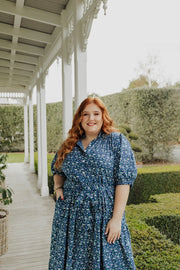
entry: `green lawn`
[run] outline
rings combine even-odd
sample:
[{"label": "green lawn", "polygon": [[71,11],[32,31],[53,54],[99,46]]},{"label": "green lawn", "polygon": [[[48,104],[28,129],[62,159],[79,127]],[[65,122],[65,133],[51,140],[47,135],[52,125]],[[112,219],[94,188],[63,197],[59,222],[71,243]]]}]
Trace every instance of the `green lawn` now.
[{"label": "green lawn", "polygon": [[164,172],[175,171],[179,171],[180,169],[180,165],[163,165],[155,166],[151,165],[149,166],[143,166],[142,168],[138,168],[138,173],[155,173],[162,172],[160,173]]},{"label": "green lawn", "polygon": [[7,163],[15,163],[24,162],[24,153],[8,153]]},{"label": "green lawn", "polygon": [[[20,152],[14,153],[15,152],[11,153],[7,153],[8,157],[7,158],[7,163],[17,163],[24,162],[24,153]],[[48,158],[50,157],[51,160],[54,155],[55,154],[48,154]],[[37,159],[37,152],[34,153],[35,159]]]}]

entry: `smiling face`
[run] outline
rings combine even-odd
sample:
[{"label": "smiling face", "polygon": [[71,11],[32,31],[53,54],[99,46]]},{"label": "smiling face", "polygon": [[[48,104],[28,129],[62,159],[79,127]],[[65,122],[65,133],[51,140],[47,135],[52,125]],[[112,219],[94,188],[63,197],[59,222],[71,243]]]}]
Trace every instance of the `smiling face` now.
[{"label": "smiling face", "polygon": [[99,133],[101,129],[103,124],[102,113],[101,109],[95,104],[93,103],[89,104],[84,108],[84,109],[82,113],[82,117],[81,124],[83,129],[84,129],[86,136],[88,135],[91,136],[97,136]]}]

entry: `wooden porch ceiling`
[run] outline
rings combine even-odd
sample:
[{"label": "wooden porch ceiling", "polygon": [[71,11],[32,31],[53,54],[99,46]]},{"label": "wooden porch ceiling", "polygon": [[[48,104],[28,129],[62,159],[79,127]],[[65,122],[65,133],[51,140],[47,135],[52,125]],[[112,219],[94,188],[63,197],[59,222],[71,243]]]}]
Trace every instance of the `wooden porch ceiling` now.
[{"label": "wooden porch ceiling", "polygon": [[53,54],[49,59],[49,54],[53,47],[56,40],[61,38],[60,34],[61,32],[61,11],[66,8],[69,0],[0,0],[0,92],[8,92],[8,88],[10,92],[16,92],[18,88],[23,92],[29,90],[33,86],[33,82],[40,68],[42,63],[46,62],[47,66],[53,58]]}]

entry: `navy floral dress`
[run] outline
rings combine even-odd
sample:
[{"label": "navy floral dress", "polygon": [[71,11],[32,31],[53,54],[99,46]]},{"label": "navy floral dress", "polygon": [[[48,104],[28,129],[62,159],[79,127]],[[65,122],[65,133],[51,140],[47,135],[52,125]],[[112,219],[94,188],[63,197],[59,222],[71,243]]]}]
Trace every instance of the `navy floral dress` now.
[{"label": "navy floral dress", "polygon": [[54,166],[57,157],[57,153],[52,162],[52,170],[53,174],[60,174],[65,178],[64,189],[64,201],[59,197],[56,202],[53,222],[49,266],[49,270],[125,270],[136,269],[134,262],[131,246],[130,234],[126,224],[125,213],[123,216],[121,228],[121,237],[111,244],[107,242],[107,235],[105,235],[105,231],[107,223],[111,219],[113,211],[115,190],[116,185],[122,185],[127,184],[132,186],[137,174],[137,170],[134,156],[130,144],[124,135],[114,132],[108,135],[101,131],[96,139],[91,142],[85,150],[80,139],[73,149],[66,157],[59,172]]}]

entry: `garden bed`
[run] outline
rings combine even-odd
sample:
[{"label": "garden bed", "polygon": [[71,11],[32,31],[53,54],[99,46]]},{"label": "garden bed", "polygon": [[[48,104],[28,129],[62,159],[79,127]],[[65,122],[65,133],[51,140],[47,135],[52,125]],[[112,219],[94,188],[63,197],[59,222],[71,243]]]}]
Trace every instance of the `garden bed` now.
[{"label": "garden bed", "polygon": [[[173,229],[173,222],[170,222],[168,232],[162,232],[161,227],[162,223],[161,221],[158,227],[156,222],[147,225],[147,220],[154,220],[158,218],[166,223],[168,222],[168,217],[172,216],[176,217],[176,225],[179,226],[180,210],[180,194],[178,193],[172,194],[168,194],[154,195],[153,197],[156,202],[154,203],[144,203],[136,205],[131,204],[126,207],[126,216],[131,235],[134,256],[136,265],[138,270],[143,270],[141,269],[149,270],[153,269],[155,270],[162,269],[171,270],[175,270],[179,269],[180,261],[180,246],[172,241],[170,236]],[[179,236],[175,232],[175,237],[177,241]]]}]

